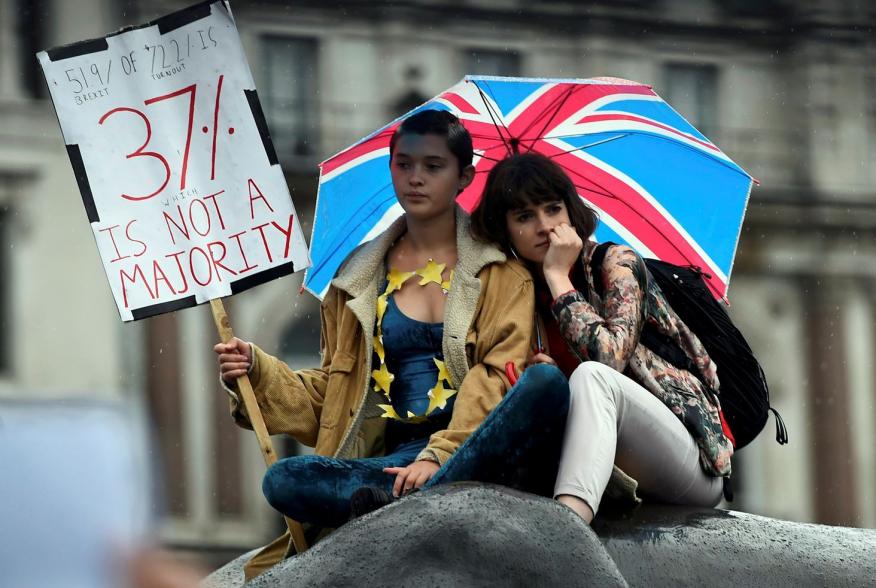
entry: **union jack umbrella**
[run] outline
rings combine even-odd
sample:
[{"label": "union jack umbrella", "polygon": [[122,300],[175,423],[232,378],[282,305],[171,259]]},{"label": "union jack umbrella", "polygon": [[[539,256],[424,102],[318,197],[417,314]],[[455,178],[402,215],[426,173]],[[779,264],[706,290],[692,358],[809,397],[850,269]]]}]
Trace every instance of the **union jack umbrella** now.
[{"label": "union jack umbrella", "polygon": [[446,109],[459,117],[474,139],[476,179],[457,199],[468,212],[477,205],[491,166],[513,152],[535,151],[552,158],[563,167],[588,205],[597,211],[601,220],[594,239],[626,243],[644,256],[701,268],[716,298],[724,299],[753,178],[660,98],[648,85],[612,78],[560,80],[468,76],[449,90],[323,162],[311,243],[312,267],[307,270],[304,287],[321,298],[340,264],[355,247],[377,235],[403,212],[394,195],[389,169],[389,140],[404,117],[423,109]]}]

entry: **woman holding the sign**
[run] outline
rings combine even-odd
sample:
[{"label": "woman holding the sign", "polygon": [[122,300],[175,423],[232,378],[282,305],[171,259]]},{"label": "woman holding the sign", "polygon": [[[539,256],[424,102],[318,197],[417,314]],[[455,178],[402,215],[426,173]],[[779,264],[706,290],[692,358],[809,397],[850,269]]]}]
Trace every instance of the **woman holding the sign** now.
[{"label": "woman holding the sign", "polygon": [[[341,266],[321,306],[323,365],[318,369],[296,371],[251,344],[236,339],[216,346],[223,381],[230,387],[240,375],[248,372],[270,433],[288,433],[304,444],[314,446],[316,455],[286,458],[270,467],[262,485],[270,504],[294,519],[322,527],[338,527],[349,519],[351,497],[358,488],[369,487],[381,494],[400,496],[427,483],[460,479],[475,479],[521,485],[507,479],[508,471],[500,455],[509,448],[496,446],[494,425],[471,436],[510,388],[504,369],[507,362],[523,365],[530,345],[534,301],[531,275],[517,261],[509,261],[496,246],[476,241],[470,236],[468,216],[455,204],[455,198],[473,180],[471,137],[456,117],[444,111],[425,110],[404,120],[390,142],[390,165],[395,194],[406,213],[378,237],[358,248]],[[528,370],[523,382],[541,380],[533,389],[568,390],[559,370]],[[233,398],[233,415],[240,425],[249,426],[244,406]],[[536,422],[538,409],[554,410],[549,400],[528,411],[527,422]],[[514,450],[520,453],[529,440],[516,438]]]}]

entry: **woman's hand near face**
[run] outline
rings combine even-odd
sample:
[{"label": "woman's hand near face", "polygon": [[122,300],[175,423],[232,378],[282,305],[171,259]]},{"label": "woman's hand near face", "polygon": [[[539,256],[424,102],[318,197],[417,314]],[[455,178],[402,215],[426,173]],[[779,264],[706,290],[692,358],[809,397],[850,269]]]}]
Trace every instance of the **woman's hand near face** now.
[{"label": "woman's hand near face", "polygon": [[530,352],[527,358],[524,370],[537,364],[547,364],[557,366],[556,361],[551,357],[543,352],[539,351],[540,352],[534,353]]},{"label": "woman's hand near face", "polygon": [[570,271],[579,258],[583,247],[583,242],[575,229],[566,223],[561,223],[552,229],[549,234],[550,244],[544,258],[543,265],[543,273],[554,298],[574,288],[569,277]]},{"label": "woman's hand near face", "polygon": [[414,462],[406,467],[390,467],[382,469],[384,472],[392,475],[396,475],[396,479],[392,491],[394,497],[399,497],[405,495],[415,488],[419,488],[431,479],[440,468],[438,463],[428,460],[422,460]]}]

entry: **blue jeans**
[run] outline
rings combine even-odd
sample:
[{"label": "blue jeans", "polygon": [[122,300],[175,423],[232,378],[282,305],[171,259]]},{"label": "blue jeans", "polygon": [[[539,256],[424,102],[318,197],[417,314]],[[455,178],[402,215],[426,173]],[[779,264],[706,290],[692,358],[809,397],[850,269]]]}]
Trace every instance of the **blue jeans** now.
[{"label": "blue jeans", "polygon": [[[467,480],[499,484],[546,496],[552,495],[559,462],[569,405],[568,381],[557,368],[542,363],[526,370],[518,382],[427,484],[423,488],[442,483]],[[428,438],[403,444],[388,456],[354,459],[339,459],[320,456],[297,456],[280,460],[269,468],[263,480],[263,491],[270,505],[293,519],[322,527],[339,527],[350,517],[350,496],[361,486],[375,486],[391,492],[395,477],[383,472],[383,467],[408,466],[426,445]]]}]

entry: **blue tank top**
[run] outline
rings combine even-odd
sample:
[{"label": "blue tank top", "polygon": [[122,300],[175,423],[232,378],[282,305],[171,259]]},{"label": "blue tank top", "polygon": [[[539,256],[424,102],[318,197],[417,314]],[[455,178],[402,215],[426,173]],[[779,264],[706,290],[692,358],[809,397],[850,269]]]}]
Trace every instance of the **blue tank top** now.
[{"label": "blue tank top", "polygon": [[[387,308],[382,321],[383,344],[387,367],[395,377],[391,387],[391,402],[397,413],[404,418],[410,412],[418,416],[426,414],[429,404],[428,391],[437,383],[438,370],[433,359],[443,360],[442,342],[443,332],[443,323],[427,323],[410,318],[399,310],[392,295],[387,298]],[[391,420],[387,424],[387,450],[391,451],[393,445],[417,438],[426,438],[436,431],[446,428],[449,421],[456,395],[447,400],[445,408],[437,408],[429,414],[425,422],[408,423]]]},{"label": "blue tank top", "polygon": [[[428,391],[436,384],[438,372],[434,359],[443,360],[442,344],[443,330],[443,323],[427,323],[410,318],[400,311],[394,300],[394,295],[387,298],[388,305],[382,321],[383,343],[386,354],[387,367],[395,376],[391,389],[392,404],[398,414],[404,417],[409,411],[416,415],[424,415],[429,405]],[[429,416],[430,418],[451,412],[454,397],[450,397],[444,409],[436,408]]]}]

